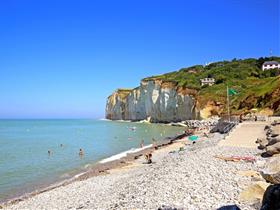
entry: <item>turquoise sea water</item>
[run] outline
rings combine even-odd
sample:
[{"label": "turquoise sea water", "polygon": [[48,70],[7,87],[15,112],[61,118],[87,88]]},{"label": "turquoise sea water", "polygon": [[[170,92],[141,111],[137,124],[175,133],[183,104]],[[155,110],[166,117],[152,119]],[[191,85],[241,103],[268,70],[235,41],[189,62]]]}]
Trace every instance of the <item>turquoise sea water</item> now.
[{"label": "turquoise sea water", "polygon": [[[173,136],[178,133],[182,132],[182,128],[167,126],[168,125],[135,123],[94,120],[0,120],[0,201],[4,201],[8,199],[36,189],[56,182],[60,180],[69,178],[90,166],[100,160],[129,149],[139,147],[140,141],[143,139],[146,145],[151,143],[151,138],[160,139],[169,136]],[[78,154],[81,147],[84,151],[84,155],[81,159]],[[48,156],[48,150],[52,152]],[[135,126],[135,130],[130,128]]]}]

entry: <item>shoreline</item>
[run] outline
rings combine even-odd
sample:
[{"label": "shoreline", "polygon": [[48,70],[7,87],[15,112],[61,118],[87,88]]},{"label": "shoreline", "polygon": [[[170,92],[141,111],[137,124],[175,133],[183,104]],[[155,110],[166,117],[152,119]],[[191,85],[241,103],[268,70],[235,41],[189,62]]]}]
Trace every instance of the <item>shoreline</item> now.
[{"label": "shoreline", "polygon": [[[258,165],[254,163],[245,161],[235,162],[221,160],[216,156],[223,156],[227,157],[236,156],[249,156],[253,157],[258,161],[261,157],[257,155],[257,148],[248,148],[229,146],[220,146],[219,144],[226,135],[215,133],[206,138],[199,134],[200,138],[194,144],[186,138],[178,139],[168,139],[160,144],[156,150],[148,148],[138,153],[131,154],[122,159],[105,163],[100,169],[83,174],[72,182],[38,194],[25,199],[20,202],[8,203],[1,208],[13,210],[26,209],[104,209],[156,209],[164,207],[183,209],[217,209],[223,206],[235,204],[242,209],[253,210],[257,207],[250,203],[239,200],[240,193],[252,183],[252,177],[244,175],[244,172],[251,170],[258,171]],[[143,156],[145,152],[153,151],[152,164],[147,164]],[[230,134],[239,132],[238,128]]]},{"label": "shoreline", "polygon": [[[116,166],[109,168],[107,164],[103,168],[104,170],[95,175],[93,170],[90,174],[84,174],[71,182],[36,194],[24,199],[24,200],[6,204],[1,208],[8,209],[65,209],[67,208],[76,209],[156,209],[164,206],[182,209],[215,209],[227,204],[237,204],[242,210],[245,206],[248,210],[256,209],[250,205],[239,202],[236,196],[241,192],[243,188],[251,182],[251,178],[237,175],[237,172],[255,168],[251,163],[243,162],[236,163],[221,161],[213,156],[217,154],[224,155],[251,155],[255,154],[255,150],[245,148],[221,147],[218,144],[226,135],[214,133],[208,138],[202,138],[194,144],[185,138],[177,140],[169,140],[159,146],[159,148],[153,151],[153,164],[145,164],[145,161],[140,152],[137,154],[129,155],[126,160],[121,159],[112,165]],[[186,149],[181,150],[182,146]]]},{"label": "shoreline", "polygon": [[[252,173],[257,174],[259,170],[259,166],[258,161],[263,160],[256,147],[248,148],[241,144],[232,144],[235,142],[229,142],[229,145],[221,145],[230,138],[240,137],[239,133],[246,132],[249,123],[255,131],[261,129],[255,122],[242,124],[243,129],[239,126],[232,130],[229,135],[214,133],[204,137],[201,132],[195,134],[199,136],[199,138],[194,145],[185,135],[180,139],[176,136],[157,143],[160,143],[155,147],[149,147],[135,153],[124,152],[128,155],[117,160],[118,155],[114,155],[107,159],[112,160],[98,165],[85,173],[81,173],[70,182],[63,185],[57,186],[14,202],[7,203],[1,208],[13,210],[26,209],[114,209],[156,209],[160,208],[197,209],[217,209],[223,206],[232,205],[237,205],[240,209],[254,210],[259,208],[259,203],[245,200],[241,196],[247,189],[258,181],[258,176],[251,176]],[[218,157],[251,157],[255,161],[226,161]],[[146,164],[143,154],[152,152],[152,164]],[[254,135],[249,139],[244,139],[254,143]]]},{"label": "shoreline", "polygon": [[[45,192],[47,192],[57,188],[71,184],[71,183],[88,179],[92,177],[107,174],[112,170],[120,170],[125,167],[133,163],[142,156],[147,153],[152,153],[156,150],[160,150],[170,145],[175,143],[179,140],[181,140],[177,138],[183,135],[181,134],[171,137],[167,137],[161,140],[157,141],[156,145],[151,145],[153,144],[146,145],[142,148],[132,148],[128,150],[124,151],[108,157],[94,163],[88,168],[84,171],[82,170],[78,173],[74,174],[69,178],[55,182],[55,183],[44,186],[38,187],[38,189],[33,190],[30,192],[26,192],[21,195],[12,197],[0,202],[0,209],[20,202]],[[121,156],[118,158],[116,157]]]}]

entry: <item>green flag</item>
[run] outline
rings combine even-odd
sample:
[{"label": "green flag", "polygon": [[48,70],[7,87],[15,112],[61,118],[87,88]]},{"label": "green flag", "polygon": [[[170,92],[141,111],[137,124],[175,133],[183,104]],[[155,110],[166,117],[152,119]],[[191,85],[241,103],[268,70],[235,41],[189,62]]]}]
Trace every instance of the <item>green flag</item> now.
[{"label": "green flag", "polygon": [[230,89],[229,87],[228,92],[229,97],[230,96],[238,94],[237,93],[234,89]]}]

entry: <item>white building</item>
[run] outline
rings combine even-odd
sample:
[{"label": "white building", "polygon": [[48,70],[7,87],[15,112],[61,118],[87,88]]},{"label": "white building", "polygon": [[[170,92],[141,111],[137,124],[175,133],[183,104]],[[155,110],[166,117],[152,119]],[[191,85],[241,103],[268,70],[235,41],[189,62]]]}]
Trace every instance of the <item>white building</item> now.
[{"label": "white building", "polygon": [[265,71],[265,70],[274,69],[276,68],[280,69],[280,64],[278,62],[274,61],[266,61],[268,62],[264,62],[262,66],[262,70]]},{"label": "white building", "polygon": [[214,83],[215,85],[215,79],[213,78],[204,78],[199,80],[201,81],[201,86],[207,85],[212,86]]}]

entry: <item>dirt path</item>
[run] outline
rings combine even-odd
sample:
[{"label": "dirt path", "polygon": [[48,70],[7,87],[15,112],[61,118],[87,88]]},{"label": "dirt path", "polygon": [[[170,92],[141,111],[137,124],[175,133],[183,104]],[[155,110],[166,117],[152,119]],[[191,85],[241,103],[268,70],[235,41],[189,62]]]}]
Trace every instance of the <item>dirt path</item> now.
[{"label": "dirt path", "polygon": [[244,122],[240,124],[224,139],[219,142],[219,146],[230,146],[239,147],[254,148],[257,146],[255,142],[257,138],[264,137],[265,137],[264,127],[269,123],[267,122]]}]

